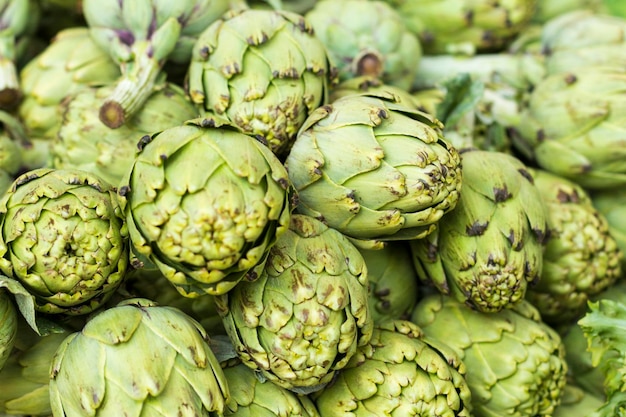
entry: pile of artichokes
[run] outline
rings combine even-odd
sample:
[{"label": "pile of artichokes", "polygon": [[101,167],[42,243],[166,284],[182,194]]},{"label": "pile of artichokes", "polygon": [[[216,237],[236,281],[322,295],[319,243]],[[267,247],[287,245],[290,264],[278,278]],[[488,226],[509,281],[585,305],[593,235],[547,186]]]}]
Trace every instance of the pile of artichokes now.
[{"label": "pile of artichokes", "polygon": [[178,0],[0,0],[0,417],[236,416],[244,417],[626,417],[626,90],[626,7],[617,0]]}]

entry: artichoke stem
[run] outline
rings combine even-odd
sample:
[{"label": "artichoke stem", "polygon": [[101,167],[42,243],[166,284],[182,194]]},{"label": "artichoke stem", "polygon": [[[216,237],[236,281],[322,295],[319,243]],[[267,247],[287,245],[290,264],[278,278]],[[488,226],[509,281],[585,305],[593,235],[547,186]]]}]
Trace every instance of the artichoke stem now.
[{"label": "artichoke stem", "polygon": [[356,73],[360,76],[370,76],[378,78],[382,75],[384,69],[384,65],[382,57],[377,53],[369,51],[362,54],[355,59],[356,67]]},{"label": "artichoke stem", "polygon": [[12,60],[5,57],[0,57],[0,108],[5,109],[12,109],[17,105],[22,96],[19,84],[17,73],[14,62]]},{"label": "artichoke stem", "polygon": [[99,111],[99,117],[102,122],[110,128],[115,129],[120,127],[140,109],[148,98],[153,92],[156,81],[161,72],[162,64],[156,60],[150,57],[145,54],[137,55],[137,60],[129,65],[129,71],[126,71],[118,81],[113,92],[106,98]]}]

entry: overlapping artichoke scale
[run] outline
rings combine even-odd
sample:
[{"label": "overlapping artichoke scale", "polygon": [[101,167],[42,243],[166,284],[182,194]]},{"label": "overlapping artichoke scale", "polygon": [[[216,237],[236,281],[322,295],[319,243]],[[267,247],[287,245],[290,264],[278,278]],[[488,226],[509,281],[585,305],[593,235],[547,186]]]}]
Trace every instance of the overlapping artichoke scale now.
[{"label": "overlapping artichoke scale", "polygon": [[138,416],[146,414],[167,415],[181,413],[222,412],[229,396],[225,378],[218,362],[204,339],[206,335],[199,324],[175,308],[152,305],[126,305],[111,308],[90,320],[81,332],[70,335],[57,351],[51,367],[51,402],[54,413],[69,415],[121,415]]},{"label": "overlapping artichoke scale", "polygon": [[542,322],[538,311],[531,304],[524,300],[507,309],[494,313],[481,313],[449,297],[437,294],[428,296],[420,301],[413,312],[411,320],[418,324],[427,336],[447,344],[459,355],[467,369],[466,380],[472,394],[473,413],[477,416],[499,416],[503,415],[522,416],[532,415],[549,417],[559,402],[565,382],[567,367],[564,357],[565,353],[560,337],[554,330]]},{"label": "overlapping artichoke scale", "polygon": [[315,390],[332,380],[334,373],[345,365],[358,347],[369,341],[373,321],[369,311],[367,293],[368,282],[366,265],[358,250],[344,236],[315,219],[296,213],[292,218],[290,229],[277,240],[258,279],[252,282],[242,281],[233,290],[217,298],[218,312],[222,315],[225,327],[240,357],[247,366],[259,370],[270,380],[287,389]]},{"label": "overlapping artichoke scale", "polygon": [[231,399],[224,414],[225,416],[242,417],[273,417],[277,416],[292,417],[319,417],[319,414],[313,402],[306,396],[296,394],[269,381],[260,381],[256,374],[249,368],[242,364],[224,368],[224,373],[229,384]]},{"label": "overlapping artichoke scale", "polygon": [[266,147],[249,136],[227,127],[202,127],[189,124],[173,127],[154,136],[137,157],[128,177],[130,195],[122,198],[127,213],[132,242],[137,250],[151,259],[184,295],[192,296],[204,292],[214,294],[228,291],[250,270],[263,261],[270,246],[287,227],[291,213],[289,183],[285,169],[275,155]]},{"label": "overlapping artichoke scale", "polygon": [[437,129],[438,123],[421,112],[393,103],[391,95],[355,95],[339,98],[330,106],[318,108],[306,121],[285,161],[290,177],[299,194],[299,203],[296,210],[320,219],[350,237],[391,239],[423,237],[432,231],[441,217],[455,206],[461,186],[460,157],[455,149],[444,140]]},{"label": "overlapping artichoke scale", "polygon": [[73,170],[57,170],[45,168],[28,172],[17,179],[2,201],[2,238],[0,244],[0,267],[4,273],[21,281],[35,296],[38,310],[50,313],[85,314],[98,307],[112,295],[124,278],[128,265],[128,231],[113,188],[98,177],[83,171]]},{"label": "overlapping artichoke scale", "polygon": [[471,416],[471,394],[465,379],[465,367],[455,352],[444,344],[424,336],[423,332],[413,323],[401,320],[381,322],[375,326],[372,338],[369,344],[358,349],[357,353],[340,373],[332,384],[312,396],[321,414],[337,416],[369,415],[376,416],[390,415],[407,416],[437,415],[451,417]]}]

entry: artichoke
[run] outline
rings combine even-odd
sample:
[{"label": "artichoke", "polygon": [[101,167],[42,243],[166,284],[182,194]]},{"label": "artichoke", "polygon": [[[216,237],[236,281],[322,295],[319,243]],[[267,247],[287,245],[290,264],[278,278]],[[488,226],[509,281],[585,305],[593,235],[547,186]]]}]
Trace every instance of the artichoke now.
[{"label": "artichoke", "polygon": [[393,416],[409,417],[413,416],[470,417],[472,408],[471,392],[466,381],[466,367],[455,352],[445,344],[425,336],[423,331],[413,323],[403,320],[391,320],[376,324],[370,343],[360,348],[333,383],[321,391],[313,394],[314,400],[322,416],[346,417]]},{"label": "artichoke", "polygon": [[430,55],[437,54],[463,54],[472,55],[477,52],[489,52],[502,50],[519,34],[527,27],[535,11],[536,0],[506,0],[502,1],[484,0],[387,0],[403,17],[408,28],[418,35],[425,52]]},{"label": "artichoke", "polygon": [[560,336],[550,327],[541,321],[538,310],[524,299],[507,309],[493,313],[482,313],[449,297],[439,294],[434,294],[420,300],[410,319],[421,327],[427,337],[446,343],[460,358],[466,366],[466,380],[471,392],[473,413],[475,417],[507,416],[516,417],[550,417],[559,404],[566,381],[567,365],[565,361],[565,353]]},{"label": "artichoke", "polygon": [[546,208],[529,170],[519,159],[504,153],[475,150],[469,150],[462,153],[463,177],[463,189],[456,208],[441,221],[436,231],[425,238],[411,241],[410,245],[418,275],[424,281],[433,284],[441,293],[448,294],[482,312],[494,312],[507,308],[523,299],[529,283],[535,282],[541,277],[544,245],[543,245],[548,229]]},{"label": "artichoke", "polygon": [[607,11],[604,0],[542,0],[537,2],[535,12],[532,18],[532,23],[545,24],[560,16],[572,11],[583,9],[591,10],[597,13],[603,13]]},{"label": "artichoke", "polygon": [[626,124],[622,114],[626,104],[626,69],[619,67],[590,66],[574,69],[565,73],[556,73],[548,76],[535,86],[521,115],[514,144],[518,151],[541,168],[571,180],[588,189],[604,189],[626,186],[626,142],[624,135]]},{"label": "artichoke", "polygon": [[286,11],[272,10],[241,9],[227,13],[207,28],[195,43],[188,73],[188,91],[193,102],[206,112],[220,115],[267,145],[278,156],[288,151],[306,117],[317,107],[327,103],[328,88],[335,79],[335,71],[331,66],[323,43],[314,35],[311,25],[300,15]]},{"label": "artichoke", "polygon": [[548,210],[548,238],[543,256],[543,268],[539,282],[527,290],[526,297],[540,312],[543,320],[553,325],[577,319],[584,315],[589,297],[599,293],[614,284],[621,275],[621,262],[623,255],[614,238],[610,236],[608,223],[602,214],[592,206],[590,197],[581,187],[570,181],[545,171],[536,169],[531,171],[535,183]]},{"label": "artichoke", "polygon": [[192,46],[202,31],[229,9],[229,0],[179,0],[174,3],[167,0],[83,0],[82,9],[93,39],[101,48],[105,49],[120,67],[122,75],[115,83],[115,88],[100,107],[99,117],[104,124],[111,128],[119,128],[135,113],[141,108],[159,81],[163,66],[168,60],[187,64],[191,58]]},{"label": "artichoke", "polygon": [[8,360],[14,345],[18,329],[18,313],[11,297],[5,288],[0,288],[0,370],[2,370]]},{"label": "artichoke", "polygon": [[340,80],[350,79],[358,76],[367,75],[381,79],[385,83],[407,90],[411,87],[422,52],[419,40],[416,35],[406,29],[401,15],[388,4],[383,1],[348,0],[344,1],[325,0],[317,2],[314,8],[305,14],[305,18],[312,26],[316,35],[326,46],[331,60],[337,67]]},{"label": "artichoke", "polygon": [[368,271],[370,312],[375,322],[380,322],[384,320],[407,319],[415,306],[419,293],[419,287],[418,278],[412,262],[411,253],[407,243],[403,241],[389,242],[379,249],[372,249],[358,248],[365,262]]},{"label": "artichoke", "polygon": [[23,122],[29,137],[33,138],[50,139],[54,138],[61,123],[61,113],[59,105],[65,96],[88,86],[94,87],[113,83],[120,75],[119,68],[103,49],[97,46],[90,36],[88,27],[74,27],[58,32],[43,51],[31,60],[20,72],[21,85],[24,97],[18,109],[18,113]]},{"label": "artichoke", "polygon": [[546,55],[545,62],[547,74],[567,73],[580,68],[599,65],[624,67],[626,63],[626,19],[605,14],[598,14],[589,9],[572,11],[549,21],[543,26],[541,36],[541,44]]},{"label": "artichoke", "polygon": [[431,116],[395,101],[395,96],[381,92],[349,95],[335,100],[332,104],[318,108],[307,119],[285,161],[289,177],[298,193],[299,202],[296,211],[314,217],[354,239],[380,241],[416,239],[432,233],[440,219],[456,206],[461,186],[461,174],[460,157],[456,149],[448,143],[441,133],[442,124]]},{"label": "artichoke", "polygon": [[56,350],[71,332],[59,328],[49,333],[36,338],[31,344],[20,349],[15,349],[6,365],[0,372],[0,412],[12,415],[45,416],[50,416],[52,413],[49,396],[49,383],[50,375],[49,370]]},{"label": "artichoke", "polygon": [[286,170],[277,157],[260,142],[218,119],[197,119],[164,130],[140,142],[140,150],[126,175],[118,192],[120,202],[125,211],[131,241],[137,253],[150,259],[184,296],[195,296],[206,293],[216,295],[230,290],[243,278],[253,279],[256,275],[255,266],[261,268],[270,247],[283,232],[287,230],[292,209],[291,204],[292,193]]},{"label": "artichoke", "polygon": [[115,194],[115,189],[95,175],[80,170],[58,170],[43,168],[27,172],[17,178],[0,202],[0,269],[4,274],[17,280],[35,296],[36,310],[46,313],[86,314],[99,307],[110,298],[123,281],[128,265],[128,231]]},{"label": "artichoke", "polygon": [[222,415],[230,396],[226,380],[219,363],[209,346],[206,333],[199,324],[176,308],[157,305],[145,299],[130,299],[97,314],[78,332],[70,334],[57,349],[50,368],[50,401],[54,415],[71,417],[76,416],[166,416],[185,415],[204,416]]},{"label": "artichoke", "polygon": [[242,281],[229,292],[216,298],[218,310],[223,319],[227,333],[243,363],[278,385],[302,393],[309,393],[324,388],[355,354],[357,348],[367,343],[371,336],[373,321],[369,311],[367,267],[357,248],[339,232],[308,216],[293,214],[288,231],[279,237],[271,249],[266,263],[258,278],[252,282]]},{"label": "artichoke", "polygon": [[255,372],[243,364],[232,365],[223,369],[230,391],[231,400],[227,405],[223,415],[227,417],[320,417],[314,403],[306,396],[296,394],[269,381],[260,379]]},{"label": "artichoke", "polygon": [[62,105],[63,115],[62,123],[51,146],[51,166],[60,169],[79,169],[96,174],[112,185],[117,186],[132,164],[137,151],[137,144],[142,137],[181,124],[185,121],[197,117],[194,105],[187,99],[183,89],[173,84],[169,83],[157,90],[149,96],[144,104],[124,125],[117,129],[110,129],[98,119],[98,104],[113,91],[113,86],[105,86],[97,88],[85,88],[67,97]]}]

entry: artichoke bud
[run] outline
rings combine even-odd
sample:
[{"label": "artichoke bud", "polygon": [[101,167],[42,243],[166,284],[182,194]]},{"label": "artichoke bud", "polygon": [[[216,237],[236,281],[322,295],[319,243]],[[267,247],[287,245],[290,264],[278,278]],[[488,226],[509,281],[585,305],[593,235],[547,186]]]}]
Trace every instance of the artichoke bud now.
[{"label": "artichoke bud", "polygon": [[599,293],[614,284],[622,274],[621,263],[623,255],[615,240],[610,234],[608,221],[592,204],[588,193],[581,187],[566,179],[539,169],[532,169],[532,174],[542,199],[547,206],[549,235],[543,256],[543,270],[538,284],[528,289],[527,297],[539,310],[544,320],[552,324],[562,323],[582,317],[587,308],[589,297]]},{"label": "artichoke bud", "polygon": [[149,410],[161,415],[222,415],[230,396],[227,382],[219,363],[207,342],[208,336],[200,324],[174,307],[160,306],[147,299],[128,299],[93,316],[80,331],[69,335],[57,349],[50,368],[50,400],[53,415],[84,415],[86,409],[99,416],[126,416],[139,417]]},{"label": "artichoke bud", "polygon": [[226,293],[242,279],[254,279],[265,261],[269,250],[279,236],[287,230],[292,209],[290,205],[292,190],[285,168],[275,155],[264,145],[218,118],[202,118],[189,121],[182,125],[171,127],[153,135],[149,141],[142,141],[141,149],[121,183],[118,196],[127,218],[131,241],[135,250],[148,258],[183,295],[193,297],[206,293],[214,295]]},{"label": "artichoke bud", "polygon": [[282,157],[287,153],[306,118],[314,109],[327,103],[328,91],[335,74],[323,44],[313,33],[311,26],[301,15],[279,10],[246,9],[231,10],[205,29],[195,44],[188,74],[188,91],[192,101],[208,114],[219,114],[247,133],[266,143],[273,152]]},{"label": "artichoke bud", "polygon": [[444,294],[448,294],[482,312],[494,312],[509,307],[523,299],[529,283],[533,283],[539,279],[542,267],[544,243],[548,229],[546,208],[527,168],[519,159],[504,153],[476,150],[470,150],[462,153],[464,185],[457,207],[438,226],[437,230],[426,238],[410,241],[415,266],[421,279],[432,284]]},{"label": "artichoke bud", "polygon": [[455,208],[461,187],[461,159],[456,149],[446,141],[441,132],[441,123],[428,114],[394,101],[393,94],[384,91],[349,95],[337,99],[330,105],[317,108],[304,124],[285,162],[291,180],[298,193],[299,202],[296,211],[317,218],[351,238],[366,240],[402,240],[422,238],[433,232],[440,219]]},{"label": "artichoke bud", "polygon": [[364,1],[357,0],[341,1],[326,0],[318,1],[312,9],[304,16],[314,29],[316,36],[326,45],[331,61],[337,66],[339,78],[342,82],[359,76],[369,76],[380,79],[385,83],[407,90],[411,87],[422,53],[420,42],[416,35],[407,29],[401,15],[384,1]]},{"label": "artichoke bud", "polygon": [[419,301],[410,319],[421,327],[426,337],[445,343],[464,363],[466,370],[466,381],[471,392],[473,416],[552,416],[553,411],[560,403],[568,369],[562,340],[556,331],[541,321],[539,312],[526,300],[522,300],[510,308],[492,313],[482,313],[450,297],[439,294],[432,294]]},{"label": "artichoke bud", "polygon": [[86,314],[98,308],[113,295],[125,277],[129,260],[128,241],[129,233],[116,197],[115,189],[97,176],[80,170],[59,170],[42,168],[26,172],[15,180],[0,202],[0,223],[2,227],[0,238],[0,268],[4,274],[19,281],[35,298],[35,307],[38,311],[46,313]]},{"label": "artichoke bud", "polygon": [[388,320],[375,325],[370,343],[358,348],[357,352],[333,382],[322,390],[311,395],[321,414],[346,417],[364,415],[389,416],[393,415],[412,416],[449,416],[468,417],[472,415],[472,395],[466,380],[466,368],[455,351],[440,341],[427,337],[419,327],[413,323],[405,320]]},{"label": "artichoke bud", "polygon": [[287,232],[279,237],[271,249],[265,266],[256,280],[251,282],[242,281],[229,292],[216,298],[218,311],[222,317],[226,331],[243,363],[279,386],[304,394],[323,389],[346,364],[354,354],[358,346],[364,346],[370,339],[373,322],[368,303],[367,267],[358,249],[342,234],[309,216],[294,213]]}]

